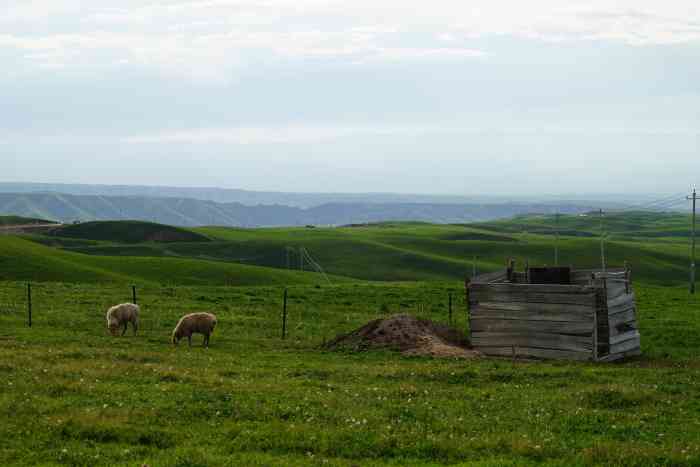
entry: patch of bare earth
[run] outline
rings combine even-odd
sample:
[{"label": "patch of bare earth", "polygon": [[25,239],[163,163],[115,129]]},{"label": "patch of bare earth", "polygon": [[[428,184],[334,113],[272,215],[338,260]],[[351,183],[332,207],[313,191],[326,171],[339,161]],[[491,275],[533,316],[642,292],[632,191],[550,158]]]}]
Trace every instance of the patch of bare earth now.
[{"label": "patch of bare earth", "polygon": [[462,332],[449,326],[424,319],[415,318],[409,315],[400,314],[383,319],[373,320],[360,328],[344,335],[339,336],[325,344],[324,348],[330,350],[339,350],[362,351],[376,349],[390,349],[400,351],[403,355],[463,358],[477,358],[480,354],[476,351],[471,349],[468,340]]}]

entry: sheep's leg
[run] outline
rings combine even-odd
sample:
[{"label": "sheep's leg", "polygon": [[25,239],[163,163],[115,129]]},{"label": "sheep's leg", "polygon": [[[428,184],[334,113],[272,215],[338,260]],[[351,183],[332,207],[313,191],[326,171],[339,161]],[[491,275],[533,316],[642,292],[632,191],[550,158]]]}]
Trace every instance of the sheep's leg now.
[{"label": "sheep's leg", "polygon": [[137,321],[133,321],[132,323],[133,327],[133,333],[135,337],[137,334],[138,326]]},{"label": "sheep's leg", "polygon": [[209,333],[205,333],[207,334],[204,334],[203,345],[204,347],[208,347],[209,345],[209,338],[210,334]]},{"label": "sheep's leg", "polygon": [[192,342],[191,335],[192,334],[188,335],[188,342],[190,348],[192,344]]},{"label": "sheep's leg", "polygon": [[123,337],[125,334],[127,330],[128,324],[128,322],[126,322],[123,324],[123,328],[121,336]]}]

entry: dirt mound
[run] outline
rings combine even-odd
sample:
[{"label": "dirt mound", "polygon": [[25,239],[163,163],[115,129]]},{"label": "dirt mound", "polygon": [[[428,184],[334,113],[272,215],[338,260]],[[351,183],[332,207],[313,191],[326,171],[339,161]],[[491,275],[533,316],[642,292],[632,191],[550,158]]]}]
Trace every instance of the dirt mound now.
[{"label": "dirt mound", "polygon": [[391,349],[400,351],[405,355],[415,355],[441,357],[475,358],[479,355],[476,351],[470,349],[467,338],[459,331],[446,325],[402,314],[383,319],[378,319],[370,322],[358,329],[347,334],[339,336],[326,344],[325,348],[329,350],[344,350],[361,351],[375,349]]}]

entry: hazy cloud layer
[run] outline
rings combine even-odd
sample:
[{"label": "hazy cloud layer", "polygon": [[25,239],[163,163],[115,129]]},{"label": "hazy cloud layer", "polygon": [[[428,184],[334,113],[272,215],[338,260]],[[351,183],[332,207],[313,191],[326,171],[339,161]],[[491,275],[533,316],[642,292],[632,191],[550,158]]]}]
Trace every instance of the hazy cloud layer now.
[{"label": "hazy cloud layer", "polygon": [[[582,2],[539,0],[524,2],[497,0],[486,2],[443,1],[429,4],[414,0],[393,1],[283,0],[122,1],[117,8],[113,2],[95,1],[50,0],[17,2],[0,12],[0,47],[24,67],[23,72],[37,71],[95,72],[132,67],[152,68],[202,79],[225,79],[231,69],[273,60],[300,59],[335,61],[356,65],[381,60],[460,60],[471,57],[484,57],[488,52],[470,46],[468,40],[491,35],[501,35],[548,40],[608,40],[637,45],[680,43],[700,40],[700,8],[695,1],[621,0],[614,2],[594,0]],[[412,43],[412,35],[424,34],[419,44]]]},{"label": "hazy cloud layer", "polygon": [[[549,176],[566,188],[610,192],[633,185],[641,189],[696,181],[700,108],[700,5],[697,1],[619,0],[447,1],[233,0],[125,0],[119,1],[35,0],[4,5],[0,15],[0,151],[9,164],[2,177],[7,180],[129,182],[135,170],[120,163],[139,164],[139,183],[203,185],[214,184],[244,188],[303,190],[377,191],[468,192],[493,188],[495,179],[536,193]],[[593,177],[584,170],[598,171],[603,158],[613,161],[615,178]],[[461,172],[489,174],[460,184]]]}]

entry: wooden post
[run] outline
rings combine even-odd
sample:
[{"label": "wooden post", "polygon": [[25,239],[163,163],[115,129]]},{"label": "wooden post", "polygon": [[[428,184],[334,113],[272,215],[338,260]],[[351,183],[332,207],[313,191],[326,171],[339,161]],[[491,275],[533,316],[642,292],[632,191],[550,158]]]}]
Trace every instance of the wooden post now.
[{"label": "wooden post", "polygon": [[[594,327],[592,335],[593,343],[593,361],[598,362],[598,322],[597,316],[598,306],[597,302],[594,309],[593,322]],[[605,299],[607,300],[607,292],[604,292],[606,295]]]},{"label": "wooden post", "polygon": [[282,324],[282,340],[286,339],[286,333],[287,311],[287,307],[288,291],[286,287],[284,290],[283,303]]},{"label": "wooden post", "polygon": [[696,256],[696,209],[697,193],[694,188],[692,196],[692,223],[691,254],[690,277],[690,293],[695,295],[696,269],[696,264],[695,260]]},{"label": "wooden post", "polygon": [[469,330],[471,333],[470,322],[470,298],[469,289],[470,281],[468,277],[466,280],[465,278],[465,295],[466,321],[469,326]]},{"label": "wooden post", "polygon": [[448,308],[449,320],[449,324],[452,325],[453,317],[452,308],[452,292],[449,292],[448,297]]},{"label": "wooden post", "polygon": [[559,242],[560,238],[559,233],[559,222],[560,214],[556,212],[555,217],[555,223],[556,227],[555,236],[555,247],[554,256],[555,266],[559,266]]},{"label": "wooden post", "polygon": [[136,286],[134,285],[132,285],[132,302],[133,304],[137,304],[137,299]]},{"label": "wooden post", "polygon": [[31,283],[27,283],[27,296],[28,302],[27,300],[28,308],[28,327],[32,328],[32,300],[31,287]]},{"label": "wooden post", "polygon": [[605,273],[606,271],[605,244],[605,239],[603,223],[603,216],[604,214],[602,209],[599,209],[600,225],[600,242],[601,264],[602,272]]},{"label": "wooden post", "polygon": [[513,274],[515,270],[515,261],[513,258],[509,258],[508,262],[507,263],[507,278],[508,282],[512,282],[513,276]]},{"label": "wooden post", "polygon": [[529,284],[530,282],[530,272],[529,263],[529,259],[526,259],[525,266],[526,283]]}]

